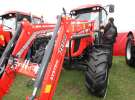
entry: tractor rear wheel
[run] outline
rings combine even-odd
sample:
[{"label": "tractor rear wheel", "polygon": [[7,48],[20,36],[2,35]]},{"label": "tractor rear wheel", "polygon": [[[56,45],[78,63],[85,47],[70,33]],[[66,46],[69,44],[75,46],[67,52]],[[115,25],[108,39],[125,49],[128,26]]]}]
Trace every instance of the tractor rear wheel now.
[{"label": "tractor rear wheel", "polygon": [[126,57],[125,55],[126,63],[130,66],[135,66],[135,48],[132,42],[132,38],[128,38],[126,45]]},{"label": "tractor rear wheel", "polygon": [[108,78],[109,72],[108,59],[109,61],[108,56],[109,53],[107,48],[107,50],[102,48],[93,48],[92,53],[91,53],[89,58],[88,61],[88,68],[85,74],[86,84],[86,86],[91,93],[96,96],[100,97],[104,97],[106,95],[107,89]]}]

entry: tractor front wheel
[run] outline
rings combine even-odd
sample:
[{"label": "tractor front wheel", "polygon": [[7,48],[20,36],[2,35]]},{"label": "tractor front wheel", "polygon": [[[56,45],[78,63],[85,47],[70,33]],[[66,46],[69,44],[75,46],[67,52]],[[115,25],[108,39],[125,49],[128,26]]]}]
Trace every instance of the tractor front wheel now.
[{"label": "tractor front wheel", "polygon": [[130,66],[135,66],[135,48],[132,42],[132,38],[128,38],[126,45],[126,57],[125,55],[126,63]]},{"label": "tractor front wheel", "polygon": [[93,48],[92,53],[90,53],[90,56],[88,60],[88,68],[85,74],[86,84],[86,86],[91,93],[96,96],[100,97],[104,97],[106,95],[107,89],[108,77],[109,73],[108,58],[108,53],[109,55],[108,49],[98,48]]}]

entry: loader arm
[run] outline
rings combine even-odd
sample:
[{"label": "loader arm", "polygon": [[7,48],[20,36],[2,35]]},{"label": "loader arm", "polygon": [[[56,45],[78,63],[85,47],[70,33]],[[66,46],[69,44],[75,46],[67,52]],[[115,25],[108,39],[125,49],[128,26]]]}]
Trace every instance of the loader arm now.
[{"label": "loader arm", "polygon": [[[62,68],[63,62],[64,62],[64,58],[66,53],[66,44],[72,37],[77,38],[79,37],[79,34],[75,35],[72,34],[78,32],[79,32],[87,30],[92,31],[93,23],[87,24],[89,23],[85,23],[84,25],[84,22],[80,23],[77,26],[76,22],[68,17],[63,17],[59,16],[58,18],[58,22],[55,28],[53,35],[57,37],[53,38],[52,39],[48,45],[47,50],[45,52],[44,57],[41,64],[38,75],[36,81],[32,96],[29,98],[26,99],[29,100],[52,100],[52,98],[56,89],[57,84],[59,79]],[[40,96],[36,98],[36,93],[41,84],[41,87]],[[80,33],[80,38],[82,35],[83,39],[85,37],[81,34]],[[71,23],[75,23],[73,24],[71,26]],[[76,26],[76,29],[73,28]],[[89,36],[91,35],[89,32]],[[87,36],[88,38],[88,34],[86,34]]]},{"label": "loader arm", "polygon": [[[9,89],[14,81],[16,74],[19,73],[23,74],[27,76],[36,78],[36,79],[33,92],[31,96],[26,98],[28,100],[52,100],[53,95],[56,89],[56,88],[62,67],[64,59],[66,52],[66,45],[70,40],[72,38],[80,38],[85,36],[81,34],[86,34],[86,39],[89,35],[90,38],[93,33],[93,22],[85,22],[74,20],[68,16],[59,16],[58,19],[55,29],[53,24],[31,24],[28,22],[23,21],[21,24],[22,28],[21,32],[16,33],[20,34],[16,42],[13,41],[15,45],[8,50],[7,48],[10,48],[7,46],[6,48],[7,52],[11,50],[11,53],[7,56],[10,57],[6,60],[6,64],[4,61],[3,64],[5,65],[3,73],[0,79],[0,98],[2,98],[9,90]],[[42,35],[42,34],[47,32],[48,30],[51,31],[55,30],[54,31],[52,36],[48,43],[47,47],[45,49],[43,58],[40,65],[36,64],[33,63],[26,59],[25,61],[25,58],[36,37],[37,36]],[[38,98],[37,96],[37,92],[40,88],[40,94]],[[14,58],[16,61],[15,65],[14,63]],[[80,33],[76,35],[74,33]],[[7,57],[3,58],[7,59]]]},{"label": "loader arm", "polygon": [[[32,68],[36,65],[34,64],[29,64],[26,69],[30,69],[30,70],[26,70],[22,67],[24,66],[20,66],[20,60],[22,65],[23,65],[25,61],[24,62],[19,59],[25,59],[26,53],[27,55],[28,50],[32,44],[36,36],[41,34],[42,36],[42,33],[46,33],[48,31],[53,31],[54,27],[54,24],[30,24],[29,22],[25,22],[25,21],[20,24],[19,25],[15,34],[12,38],[10,42],[8,44],[3,53],[1,58],[0,59],[0,98],[1,100],[3,96],[8,93],[9,89],[14,81],[17,72],[18,73],[24,74],[31,77],[35,77],[36,74],[34,73],[33,75],[33,68],[31,71],[31,67]],[[18,59],[19,63],[17,62],[15,62],[19,64],[14,64],[14,59]],[[32,35],[33,34],[37,34],[32,37],[35,37],[31,39]],[[21,53],[18,52],[22,51],[21,52]]]}]

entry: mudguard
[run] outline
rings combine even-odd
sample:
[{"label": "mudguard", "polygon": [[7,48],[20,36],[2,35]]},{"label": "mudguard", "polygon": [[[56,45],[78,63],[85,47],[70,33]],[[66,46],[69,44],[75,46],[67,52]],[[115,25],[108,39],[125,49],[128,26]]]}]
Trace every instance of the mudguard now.
[{"label": "mudguard", "polygon": [[116,56],[125,56],[125,51],[127,38],[128,32],[120,32],[122,33],[118,33],[118,35],[116,39],[116,41],[114,45],[114,49],[113,47],[114,51],[113,49],[113,55]]}]

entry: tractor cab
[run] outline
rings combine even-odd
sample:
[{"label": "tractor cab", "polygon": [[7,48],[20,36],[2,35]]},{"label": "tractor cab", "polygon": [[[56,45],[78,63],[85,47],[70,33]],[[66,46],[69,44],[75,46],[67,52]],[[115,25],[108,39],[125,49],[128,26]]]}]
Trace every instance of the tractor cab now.
[{"label": "tractor cab", "polygon": [[102,30],[104,33],[104,28],[107,23],[107,17],[108,13],[113,13],[114,11],[114,5],[100,6],[102,5],[97,4],[95,5],[87,5],[81,6],[75,9],[73,9],[70,13],[71,15],[75,17],[75,19],[81,20],[85,20],[89,22],[90,21],[94,21],[94,29],[95,33],[94,36],[95,40],[95,44],[100,44],[102,40],[103,37],[101,36],[103,35]]},{"label": "tractor cab", "polygon": [[42,19],[36,16],[32,16],[32,15],[28,13],[13,11],[8,12],[4,13],[6,14],[0,15],[0,56],[1,54],[8,43],[14,34],[17,26],[17,23],[22,21],[23,19],[27,20],[26,19],[31,23],[35,24],[39,24],[43,22]]},{"label": "tractor cab", "polygon": [[101,25],[105,25],[106,23],[108,13],[107,9],[104,9],[109,7],[109,11],[111,14],[114,10],[114,6],[112,5],[108,5],[104,7],[103,7],[100,5],[99,4],[93,5],[88,4],[88,5],[81,6],[72,10],[71,11],[70,13],[73,17],[74,15],[76,19],[81,20],[85,20],[89,21],[90,20],[94,20],[95,24],[94,29],[98,30],[100,26]]},{"label": "tractor cab", "polygon": [[43,22],[42,21],[41,18],[40,18],[36,16],[31,16],[31,14],[27,13],[20,12],[14,11],[10,11],[12,12],[8,12],[0,16],[0,23],[3,28],[3,31],[7,31],[11,32],[12,35],[14,30],[15,31],[16,30],[16,26],[18,22],[22,21],[24,18],[28,20],[30,22],[34,24],[38,24]]},{"label": "tractor cab", "polygon": [[24,18],[28,20],[29,22],[34,24],[38,24],[42,23],[42,19],[36,16],[31,16],[31,14],[27,13],[19,12],[15,11],[11,11],[9,12],[8,12],[0,16],[0,46],[5,46],[9,41],[14,33],[16,29],[17,23],[22,21]]},{"label": "tractor cab", "polygon": [[[106,24],[108,12],[107,8],[109,8],[109,12],[112,13],[114,10],[114,6],[112,5],[110,5],[103,7],[102,6],[98,4],[92,5],[88,4],[88,5],[81,6],[70,11],[70,14],[72,17],[73,18],[77,21],[87,23],[91,23],[92,21],[92,26],[95,26],[93,27],[92,28],[92,34],[90,33],[92,36],[93,37],[88,38],[87,37],[88,41],[93,41],[95,45],[101,43],[102,39],[102,33],[100,32],[101,28],[101,26],[105,26]],[[78,51],[81,51],[79,50],[80,48],[83,52],[83,49],[85,49],[84,43],[86,42],[83,42],[83,39],[74,39],[73,41],[72,39],[71,48],[74,48],[71,51],[72,53],[77,54]],[[80,43],[81,45],[82,43],[84,48],[80,47]],[[82,31],[80,32],[84,32],[86,31]],[[88,44],[86,45],[90,45],[92,44]],[[63,11],[65,12],[64,9]],[[77,34],[79,33],[74,33]]]}]

